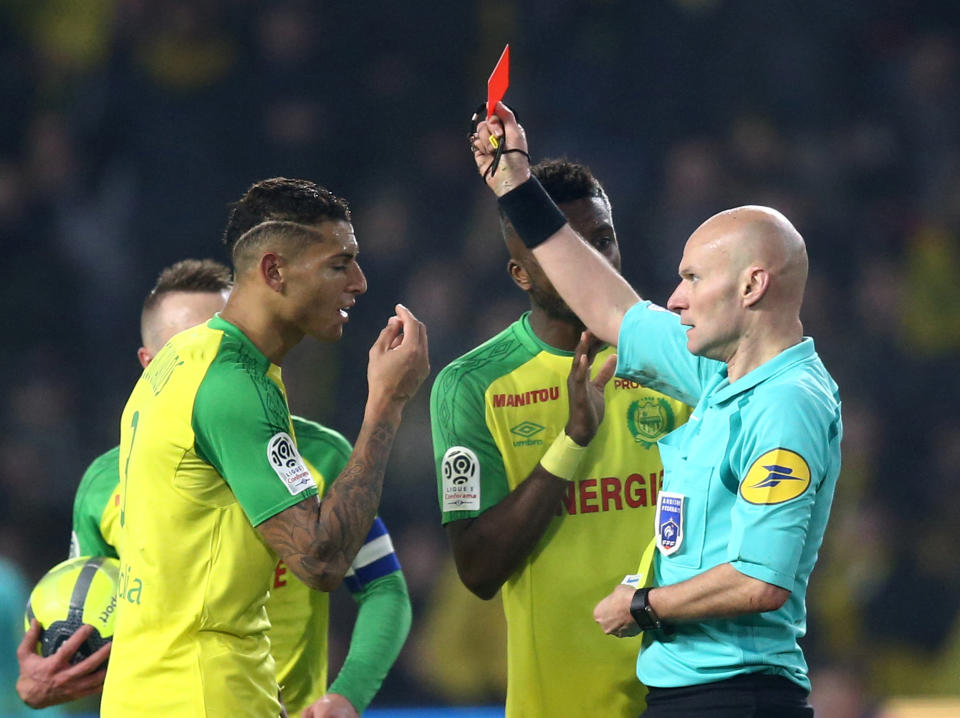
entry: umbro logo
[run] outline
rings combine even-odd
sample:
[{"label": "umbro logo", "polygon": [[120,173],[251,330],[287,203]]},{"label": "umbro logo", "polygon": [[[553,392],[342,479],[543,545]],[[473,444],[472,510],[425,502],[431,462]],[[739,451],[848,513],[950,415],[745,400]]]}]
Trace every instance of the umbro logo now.
[{"label": "umbro logo", "polygon": [[538,434],[543,431],[545,427],[534,422],[530,421],[525,421],[509,429],[511,433],[526,439],[528,439]]}]

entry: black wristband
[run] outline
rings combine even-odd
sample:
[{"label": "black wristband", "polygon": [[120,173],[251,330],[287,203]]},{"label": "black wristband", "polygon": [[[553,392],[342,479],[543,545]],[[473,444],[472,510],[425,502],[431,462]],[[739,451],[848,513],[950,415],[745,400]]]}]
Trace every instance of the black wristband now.
[{"label": "black wristband", "polygon": [[648,602],[647,597],[652,587],[638,589],[634,594],[630,606],[630,613],[642,631],[661,631],[666,635],[670,635],[675,631],[671,625],[662,621]]},{"label": "black wristband", "polygon": [[528,248],[532,249],[545,241],[568,222],[563,214],[536,178],[532,177],[498,199],[501,210],[513,226],[518,236]]}]

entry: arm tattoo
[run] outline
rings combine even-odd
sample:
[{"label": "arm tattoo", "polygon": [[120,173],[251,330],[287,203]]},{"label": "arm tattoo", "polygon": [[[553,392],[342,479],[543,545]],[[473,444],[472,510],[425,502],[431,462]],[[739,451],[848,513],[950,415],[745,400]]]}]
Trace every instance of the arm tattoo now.
[{"label": "arm tattoo", "polygon": [[362,431],[349,461],[322,501],[314,499],[302,501],[259,525],[260,532],[297,575],[312,587],[322,590],[330,590],[337,585],[350,566],[369,531],[379,505],[385,470],[397,427],[382,420],[367,432]]}]

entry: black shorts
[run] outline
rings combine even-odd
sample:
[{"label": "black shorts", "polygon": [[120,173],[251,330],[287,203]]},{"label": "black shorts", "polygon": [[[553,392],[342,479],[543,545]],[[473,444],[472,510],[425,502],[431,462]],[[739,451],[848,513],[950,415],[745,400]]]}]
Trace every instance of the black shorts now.
[{"label": "black shorts", "polygon": [[650,688],[647,697],[647,708],[642,718],[813,718],[814,712],[807,702],[807,690],[782,676],[759,674],[748,674],[721,681],[686,687],[670,688]]}]

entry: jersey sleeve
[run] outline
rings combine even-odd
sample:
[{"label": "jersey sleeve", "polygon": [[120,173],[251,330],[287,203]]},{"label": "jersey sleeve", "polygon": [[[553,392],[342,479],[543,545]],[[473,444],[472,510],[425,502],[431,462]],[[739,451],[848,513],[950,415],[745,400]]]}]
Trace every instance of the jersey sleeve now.
[{"label": "jersey sleeve", "polygon": [[829,460],[828,444],[835,439],[838,426],[833,417],[800,387],[792,387],[774,396],[755,400],[743,411],[744,441],[738,464],[731,467],[739,479],[738,494],[731,516],[731,533],[728,545],[728,561],[740,572],[788,590],[793,590],[796,573],[810,524],[817,492],[827,472]]},{"label": "jersey sleeve", "polygon": [[317,494],[317,486],[290,433],[291,423],[286,401],[279,387],[268,377],[228,365],[212,365],[198,389],[193,410],[193,426],[197,453],[217,470],[230,487],[251,523],[255,526],[308,497]]},{"label": "jersey sleeve", "polygon": [[621,325],[617,349],[618,357],[616,374],[640,383],[689,405],[696,405],[703,392],[705,381],[722,367],[724,363],[693,355],[687,348],[686,332],[676,314],[648,301],[642,301],[635,305],[624,315]]},{"label": "jersey sleeve", "polygon": [[87,469],[80,481],[74,501],[70,557],[87,556],[105,556],[117,558],[116,548],[107,542],[101,532],[101,519],[119,484],[119,446],[94,460]]},{"label": "jersey sleeve", "polygon": [[432,388],[430,405],[431,423],[442,523],[476,517],[508,495],[509,487],[501,454],[486,424],[484,386],[458,367],[452,364],[440,372]]},{"label": "jersey sleeve", "polygon": [[394,572],[378,578],[353,595],[358,607],[357,617],[351,637],[348,654],[336,678],[327,692],[344,695],[361,714],[366,709],[380,688],[387,674],[397,659],[409,632],[412,620],[412,608],[406,583],[402,573]]}]

